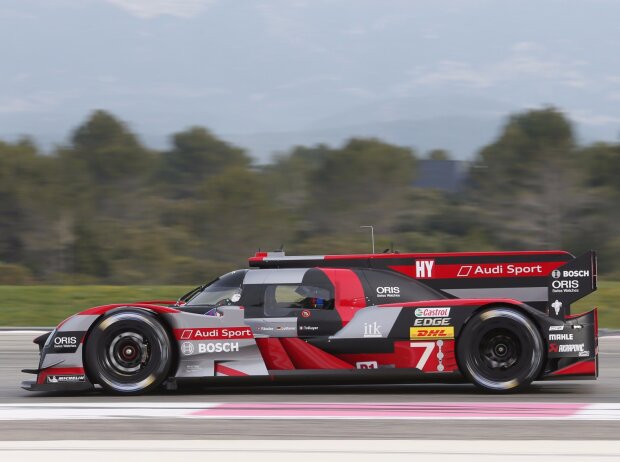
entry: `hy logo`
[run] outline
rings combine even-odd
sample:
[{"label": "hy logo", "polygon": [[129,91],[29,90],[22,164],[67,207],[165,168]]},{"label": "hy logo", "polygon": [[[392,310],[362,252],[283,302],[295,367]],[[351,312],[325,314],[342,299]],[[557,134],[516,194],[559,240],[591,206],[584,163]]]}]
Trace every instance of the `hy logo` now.
[{"label": "hy logo", "polygon": [[416,260],[415,262],[416,274],[416,278],[432,278],[433,274],[434,260]]}]

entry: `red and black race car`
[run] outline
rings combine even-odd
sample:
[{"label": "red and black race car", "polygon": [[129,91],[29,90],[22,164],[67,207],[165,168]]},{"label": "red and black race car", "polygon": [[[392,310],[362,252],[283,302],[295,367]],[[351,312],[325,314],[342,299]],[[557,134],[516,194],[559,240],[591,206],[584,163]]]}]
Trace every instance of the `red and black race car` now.
[{"label": "red and black race car", "polygon": [[259,253],[250,259],[250,269],[233,271],[174,300],[107,305],[88,309],[61,322],[56,329],[34,340],[40,347],[39,368],[25,371],[36,375],[36,380],[22,383],[23,388],[35,391],[92,390],[98,385],[111,392],[126,394],[145,393],[163,385],[171,390],[188,381],[210,384],[324,380],[342,382],[401,382],[466,380],[490,392],[519,391],[535,380],[596,378],[598,374],[597,310],[571,315],[570,304],[596,289],[596,259],[593,251],[576,258],[563,250],[527,252],[339,255],[331,256],[285,256],[283,252]]}]

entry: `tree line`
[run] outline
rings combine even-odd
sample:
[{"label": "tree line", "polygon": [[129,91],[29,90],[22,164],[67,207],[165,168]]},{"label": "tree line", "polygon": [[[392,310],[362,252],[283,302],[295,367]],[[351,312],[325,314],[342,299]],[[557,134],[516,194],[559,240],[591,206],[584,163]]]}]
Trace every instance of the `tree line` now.
[{"label": "tree line", "polygon": [[[282,247],[290,254],[311,254],[369,252],[369,233],[359,226],[374,225],[378,251],[389,248],[403,252],[547,249],[561,248],[577,253],[593,248],[599,251],[599,273],[620,278],[620,145],[605,143],[578,145],[571,123],[558,109],[548,108],[511,115],[496,139],[481,149],[469,167],[467,187],[457,194],[413,187],[421,154],[377,139],[352,139],[341,146],[299,146],[275,157],[271,164],[256,166],[246,151],[219,139],[206,128],[193,127],[172,136],[169,150],[157,151],[147,148],[125,123],[106,111],[96,111],[73,132],[69,142],[45,154],[28,138],[13,143],[0,141],[0,284],[28,283],[195,284],[245,264],[245,259],[259,249],[270,250]],[[439,150],[426,154],[435,159],[446,159],[446,153]]]}]

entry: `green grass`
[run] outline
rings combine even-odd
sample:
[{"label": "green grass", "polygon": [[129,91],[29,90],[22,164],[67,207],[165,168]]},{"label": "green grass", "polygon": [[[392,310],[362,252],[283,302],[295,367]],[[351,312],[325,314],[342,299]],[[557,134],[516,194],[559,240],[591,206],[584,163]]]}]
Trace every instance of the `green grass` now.
[{"label": "green grass", "polygon": [[[174,299],[187,292],[192,287],[180,286],[0,286],[0,326],[54,326],[67,317],[79,311],[95,306],[112,303],[120,303],[151,300]],[[599,281],[599,290],[573,305],[573,314],[595,307],[599,307],[599,327],[620,328],[620,281]]]},{"label": "green grass", "polygon": [[620,328],[620,281],[603,281],[599,280],[597,291],[572,305],[572,313],[578,313],[587,311],[595,307],[599,308],[599,327],[608,328]]},{"label": "green grass", "polygon": [[67,317],[85,309],[99,305],[154,300],[175,300],[192,288],[181,286],[51,286],[36,285],[38,286],[0,286],[0,326],[54,326]]}]

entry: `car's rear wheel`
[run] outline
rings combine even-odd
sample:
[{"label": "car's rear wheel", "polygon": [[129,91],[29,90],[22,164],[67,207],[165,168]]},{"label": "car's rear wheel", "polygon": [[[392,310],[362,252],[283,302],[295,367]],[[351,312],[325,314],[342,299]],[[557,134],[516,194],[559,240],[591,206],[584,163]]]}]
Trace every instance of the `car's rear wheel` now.
[{"label": "car's rear wheel", "polygon": [[465,326],[458,340],[457,349],[457,356],[460,369],[469,380],[486,391],[499,393],[518,391],[529,385],[540,374],[544,360],[544,343],[534,323],[524,314],[511,308],[499,307],[486,310],[475,315]]},{"label": "car's rear wheel", "polygon": [[172,362],[172,350],[170,338],[166,330],[156,316],[147,312],[126,310],[115,312],[105,316],[95,325],[86,342],[85,362],[89,376],[94,383],[98,383],[108,391],[121,394],[137,394],[147,392],[159,386],[167,378]]}]

